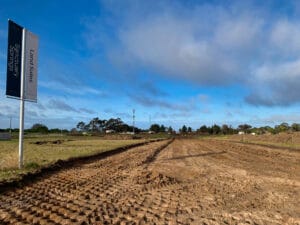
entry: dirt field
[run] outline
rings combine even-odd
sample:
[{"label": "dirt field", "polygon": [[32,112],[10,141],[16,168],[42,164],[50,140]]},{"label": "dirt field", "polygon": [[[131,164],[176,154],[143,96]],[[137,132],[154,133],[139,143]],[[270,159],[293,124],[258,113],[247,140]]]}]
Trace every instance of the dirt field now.
[{"label": "dirt field", "polygon": [[289,147],[295,148],[300,150],[300,132],[283,132],[278,134],[273,134],[253,135],[249,134],[241,135],[229,135],[226,137],[228,140],[241,141],[247,142],[262,143],[276,146]]},{"label": "dirt field", "polygon": [[33,184],[4,193],[0,194],[0,224],[173,224],[300,224],[300,152],[283,149],[273,149],[265,147],[235,143],[217,140],[175,140],[165,148],[161,148],[170,141],[155,142],[103,159],[75,165],[70,168],[66,168],[54,173],[46,174]]},{"label": "dirt field", "polygon": [[0,141],[0,187],[2,182],[19,179],[25,174],[35,172],[37,169],[53,165],[55,163],[60,160],[67,160],[71,158],[75,158],[84,157],[101,153],[102,152],[109,151],[116,148],[128,146],[133,144],[142,143],[146,141],[145,139],[131,140],[105,140],[96,136],[95,137],[73,136],[59,136],[37,135],[32,137],[26,137],[24,140],[24,168],[21,170],[18,169],[18,161],[19,157],[18,148],[18,139],[15,139],[7,141]]}]

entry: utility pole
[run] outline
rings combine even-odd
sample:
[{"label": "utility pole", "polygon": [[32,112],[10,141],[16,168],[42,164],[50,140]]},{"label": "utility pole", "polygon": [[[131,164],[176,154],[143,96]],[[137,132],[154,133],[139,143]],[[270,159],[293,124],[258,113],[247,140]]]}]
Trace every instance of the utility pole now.
[{"label": "utility pole", "polygon": [[135,134],[135,109],[133,109],[133,134]]}]

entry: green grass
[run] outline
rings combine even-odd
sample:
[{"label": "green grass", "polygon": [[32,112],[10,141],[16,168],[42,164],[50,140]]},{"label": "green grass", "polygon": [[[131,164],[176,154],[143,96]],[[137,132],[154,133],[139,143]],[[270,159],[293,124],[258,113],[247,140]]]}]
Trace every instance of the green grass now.
[{"label": "green grass", "polygon": [[[37,137],[24,138],[24,168],[21,170],[18,169],[18,139],[13,139],[9,141],[0,141],[0,181],[5,180],[14,179],[25,173],[34,171],[41,167],[54,163],[59,160],[64,160],[75,157],[80,157],[94,155],[98,153],[133,144],[145,141],[141,139],[135,140],[102,140],[98,137],[81,137],[59,136],[41,136]],[[56,140],[63,140],[63,142],[59,144],[52,144]],[[36,144],[37,141],[46,143],[40,145]]]}]

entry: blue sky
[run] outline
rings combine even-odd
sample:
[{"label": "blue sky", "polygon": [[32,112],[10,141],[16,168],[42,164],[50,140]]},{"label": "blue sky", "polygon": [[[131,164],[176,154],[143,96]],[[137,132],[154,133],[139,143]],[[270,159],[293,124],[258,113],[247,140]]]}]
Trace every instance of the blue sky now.
[{"label": "blue sky", "polygon": [[131,124],[132,109],[136,109],[136,126],[147,129],[151,123],[160,123],[177,129],[185,124],[197,130],[201,125],[228,124],[234,127],[245,122],[255,126],[274,125],[283,122],[300,122],[300,1],[277,0],[271,1],[194,1],[164,0],[160,1],[124,0],[97,0],[82,1],[54,0],[41,1],[37,0],[1,0],[0,17],[0,111],[0,128],[9,127],[9,118],[13,117],[13,127],[18,127],[19,101],[5,97],[7,36],[7,20],[10,18],[39,36],[38,103],[25,103],[25,127],[29,128],[33,123],[42,123],[51,128],[73,128],[80,121],[88,121],[95,117],[106,119],[113,117],[119,117],[124,121]]}]

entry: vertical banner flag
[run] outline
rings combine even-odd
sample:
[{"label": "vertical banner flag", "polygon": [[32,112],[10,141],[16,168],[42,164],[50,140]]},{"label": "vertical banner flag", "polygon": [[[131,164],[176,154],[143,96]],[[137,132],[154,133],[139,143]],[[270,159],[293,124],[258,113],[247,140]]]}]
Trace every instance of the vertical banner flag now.
[{"label": "vertical banner flag", "polygon": [[[6,96],[11,97],[20,98],[21,96],[20,90],[21,84],[21,71],[22,49],[24,49],[24,88],[23,99],[36,102],[37,100],[37,68],[38,46],[38,37],[29,31],[10,20],[9,21],[8,43],[7,66],[7,75]],[[24,43],[22,43],[22,32],[25,32],[25,39]]]},{"label": "vertical banner flag", "polygon": [[15,23],[10,20],[9,19],[8,36],[8,43],[7,64],[7,76],[6,91],[6,95],[9,96],[13,97],[20,98],[21,73],[21,65],[22,43],[22,33],[23,27],[22,27]]},{"label": "vertical banner flag", "polygon": [[37,67],[38,45],[38,40],[37,36],[10,20],[8,22],[8,43],[7,66],[7,75],[6,96],[11,97],[20,98],[20,117],[19,140],[19,168],[21,169],[23,166],[23,147],[24,125],[24,114],[25,100],[32,101],[37,101]]},{"label": "vertical banner flag", "polygon": [[38,47],[38,37],[32,33],[26,30],[25,37],[25,75],[25,82],[24,99],[26,100],[33,101],[37,102],[37,67]]}]

